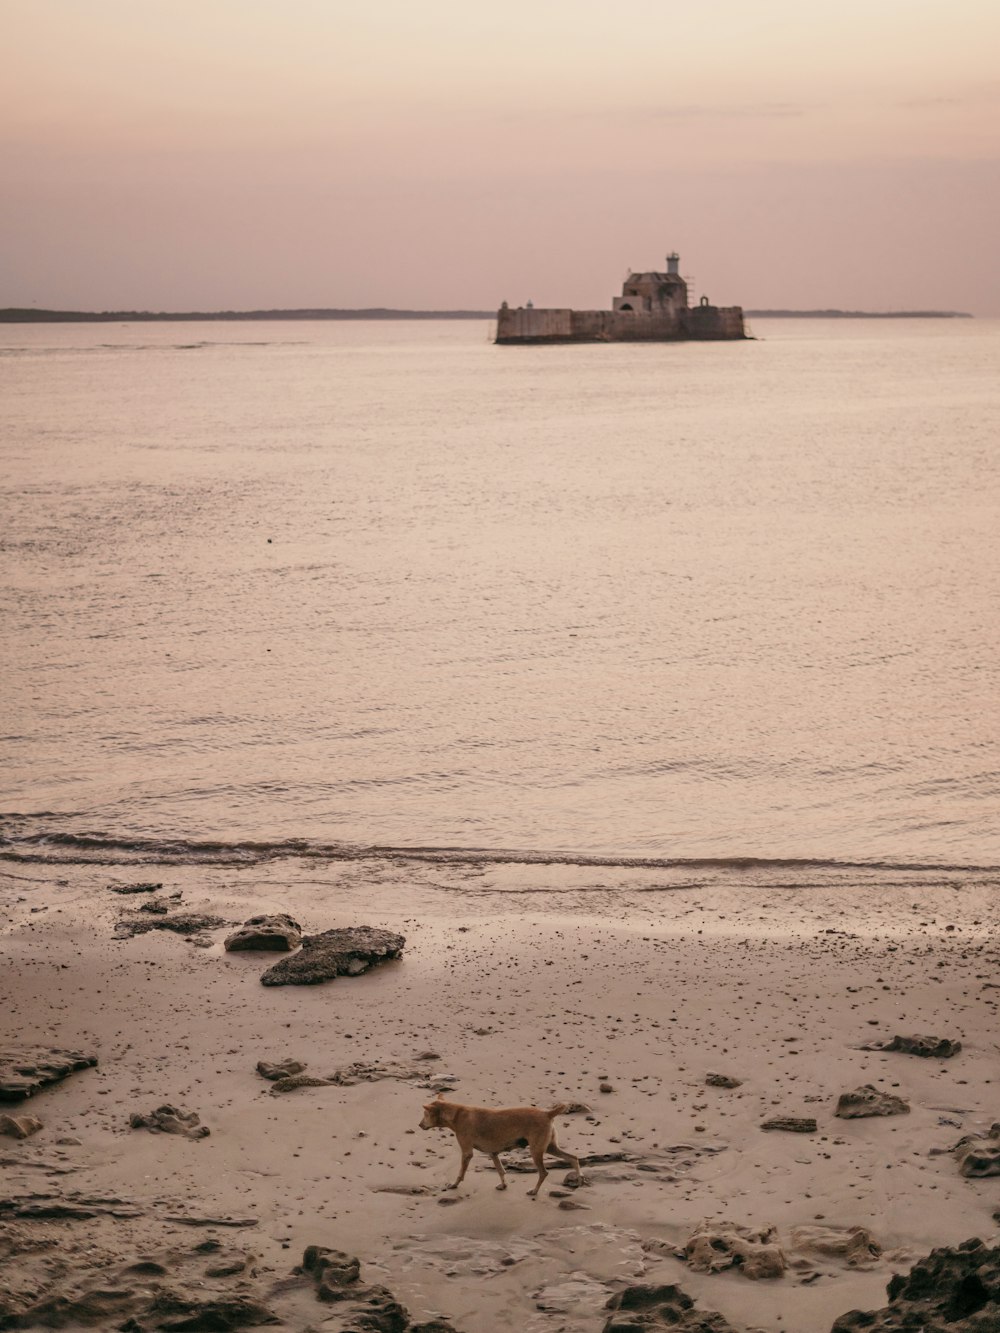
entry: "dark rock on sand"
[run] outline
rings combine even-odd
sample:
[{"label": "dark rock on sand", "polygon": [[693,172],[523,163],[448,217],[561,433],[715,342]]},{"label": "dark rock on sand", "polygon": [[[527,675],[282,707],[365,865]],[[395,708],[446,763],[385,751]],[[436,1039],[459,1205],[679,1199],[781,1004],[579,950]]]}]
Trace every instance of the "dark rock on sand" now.
[{"label": "dark rock on sand", "polygon": [[864,1085],[853,1091],[844,1093],[840,1097],[834,1114],[840,1118],[859,1118],[884,1116],[909,1113],[910,1107],[903,1099],[893,1094],[879,1091],[872,1085]]},{"label": "dark rock on sand", "polygon": [[380,928],[363,926],[351,928],[330,930],[317,935],[303,937],[301,950],[267,969],[261,976],[262,984],[270,986],[290,984],[316,984],[344,975],[357,975],[386,960],[399,957],[405,945],[405,937]]},{"label": "dark rock on sand", "polygon": [[100,1216],[128,1219],[142,1216],[142,1209],[129,1200],[114,1196],[93,1196],[74,1192],[63,1197],[50,1191],[0,1198],[0,1219],[37,1221],[42,1220],[87,1220]]},{"label": "dark rock on sand", "polygon": [[893,1333],[897,1330],[913,1330],[917,1333],[997,1333],[1000,1328],[1000,1247],[987,1247],[981,1239],[971,1239],[956,1248],[940,1248],[916,1264],[907,1275],[895,1275],[887,1285],[888,1305],[877,1311],[849,1311],[835,1321],[830,1333]]},{"label": "dark rock on sand", "polygon": [[606,1307],[614,1312],[603,1326],[602,1333],[643,1333],[647,1330],[675,1329],[683,1333],[740,1333],[717,1312],[695,1310],[693,1301],[681,1288],[671,1285],[635,1285],[627,1288],[610,1299]]},{"label": "dark rock on sand", "polygon": [[271,951],[289,951],[298,947],[302,939],[301,926],[286,914],[257,915],[249,919],[236,931],[225,939],[225,950],[232,951],[264,950]]},{"label": "dark rock on sand", "polygon": [[278,1062],[259,1061],[256,1067],[257,1071],[263,1078],[272,1081],[288,1078],[302,1073],[306,1067],[306,1063],[289,1058]]},{"label": "dark rock on sand", "polygon": [[[153,930],[166,930],[186,936],[194,936],[203,931],[213,930],[227,924],[225,920],[211,914],[192,912],[181,912],[158,914],[157,910],[145,914],[141,908],[137,913],[122,917],[116,925],[116,934],[118,938],[128,938]],[[147,904],[148,909],[153,905]]]},{"label": "dark rock on sand", "polygon": [[27,1048],[14,1051],[0,1051],[0,1102],[15,1102],[30,1097],[46,1086],[59,1081],[76,1071],[96,1066],[97,1057],[74,1051],[46,1048]]},{"label": "dark rock on sand", "polygon": [[367,1333],[406,1333],[411,1328],[407,1311],[385,1287],[373,1286],[364,1289],[356,1299],[348,1327],[352,1330],[363,1330]]},{"label": "dark rock on sand", "polygon": [[315,1281],[317,1298],[324,1301],[333,1302],[341,1301],[359,1291],[360,1271],[360,1260],[341,1251],[316,1245],[305,1248],[301,1266],[304,1272],[311,1275]]},{"label": "dark rock on sand", "polygon": [[43,1129],[43,1122],[35,1117],[25,1115],[15,1116],[0,1114],[0,1135],[23,1140]]},{"label": "dark rock on sand", "polygon": [[1000,1122],[995,1122],[986,1136],[967,1136],[959,1141],[954,1150],[961,1176],[972,1178],[1000,1176]]},{"label": "dark rock on sand", "polygon": [[[0,1294],[0,1327],[29,1328],[41,1325],[58,1328],[96,1327],[135,1330],[157,1329],[177,1333],[189,1330],[229,1330],[279,1323],[277,1316],[246,1287],[246,1273],[252,1274],[252,1255],[215,1245],[211,1248],[172,1249],[139,1256],[120,1266],[74,1274],[65,1263],[51,1263],[36,1272],[31,1282]],[[225,1277],[238,1276],[239,1288],[225,1282]]]},{"label": "dark rock on sand", "polygon": [[900,1052],[927,1058],[949,1058],[960,1052],[962,1048],[961,1041],[925,1035],[896,1035],[886,1042],[873,1042],[862,1045],[859,1049],[871,1051]]},{"label": "dark rock on sand", "polygon": [[156,1321],[154,1326],[165,1333],[203,1333],[207,1330],[236,1330],[241,1328],[276,1324],[282,1322],[268,1307],[249,1295],[236,1292],[217,1299],[192,1298],[176,1293],[169,1293],[157,1301],[152,1312]]},{"label": "dark rock on sand", "polygon": [[343,1313],[337,1316],[337,1328],[355,1333],[457,1333],[447,1321],[438,1319],[412,1324],[408,1312],[384,1286],[361,1283],[359,1260],[341,1251],[320,1246],[308,1246],[304,1252],[300,1268],[296,1271],[311,1276],[315,1282],[317,1299],[329,1304],[344,1304]]},{"label": "dark rock on sand", "polygon": [[776,1117],[762,1123],[760,1129],[767,1131],[782,1131],[800,1133],[816,1133],[818,1128],[816,1118]]},{"label": "dark rock on sand", "polygon": [[742,1080],[727,1075],[715,1073],[709,1073],[705,1079],[705,1085],[708,1086],[729,1089],[733,1089],[742,1085]]},{"label": "dark rock on sand", "polygon": [[210,1134],[209,1128],[200,1124],[198,1115],[194,1112],[188,1113],[169,1105],[164,1105],[147,1115],[133,1112],[130,1116],[129,1123],[132,1128],[145,1128],[155,1132],[169,1133],[193,1139],[202,1139]]},{"label": "dark rock on sand", "polygon": [[130,884],[118,884],[112,883],[107,886],[110,891],[120,895],[128,895],[158,891],[163,887],[162,882],[141,882]]},{"label": "dark rock on sand", "polygon": [[[312,1076],[301,1071],[306,1067],[302,1064],[297,1072],[264,1076],[273,1079],[272,1094],[289,1092],[301,1087],[336,1086],[352,1086],[364,1082],[374,1082],[388,1079],[402,1081],[419,1081],[423,1087],[435,1087],[427,1082],[429,1072],[419,1065],[393,1062],[384,1063],[356,1062],[335,1070],[325,1077]],[[454,1079],[448,1078],[444,1086],[449,1089]],[[267,1066],[274,1069],[279,1066]],[[260,1064],[257,1069],[262,1072]]]}]

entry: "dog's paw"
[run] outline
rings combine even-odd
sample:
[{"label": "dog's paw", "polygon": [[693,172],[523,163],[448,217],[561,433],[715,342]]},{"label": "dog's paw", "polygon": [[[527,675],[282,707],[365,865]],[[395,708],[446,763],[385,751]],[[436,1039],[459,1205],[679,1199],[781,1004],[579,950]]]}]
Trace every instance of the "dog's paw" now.
[{"label": "dog's paw", "polygon": [[506,1183],[500,1183],[495,1187],[497,1191],[506,1191],[507,1187]]}]

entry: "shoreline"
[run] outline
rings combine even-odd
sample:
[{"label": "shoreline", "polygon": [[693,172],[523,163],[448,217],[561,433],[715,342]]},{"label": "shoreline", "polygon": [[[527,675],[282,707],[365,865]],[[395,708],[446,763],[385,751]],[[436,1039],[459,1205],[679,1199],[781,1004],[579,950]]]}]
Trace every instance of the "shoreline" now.
[{"label": "shoreline", "polygon": [[[413,310],[382,308],[336,308],[167,312],[125,310],[117,311],[69,311],[14,307],[0,308],[0,324],[142,322],[207,322],[317,320],[405,321],[410,320],[496,320],[497,310]],[[799,310],[749,309],[744,312],[748,318],[878,319],[973,319],[975,315],[962,311],[913,310],[909,311],[860,311],[833,309]]]},{"label": "shoreline", "polygon": [[[651,893],[658,871],[623,867],[394,861],[377,857],[330,864],[272,862],[249,867],[0,864],[11,1000],[3,1024],[3,1042],[92,1050],[100,1064],[5,1110],[38,1115],[45,1129],[23,1142],[0,1139],[8,1196],[43,1190],[98,1192],[135,1201],[142,1215],[128,1221],[46,1224],[66,1247],[91,1227],[96,1246],[124,1258],[187,1233],[153,1204],[172,1198],[194,1212],[258,1219],[239,1239],[257,1256],[258,1272],[279,1281],[312,1243],[348,1250],[418,1318],[441,1312],[459,1329],[601,1329],[604,1299],[627,1282],[672,1282],[740,1328],[825,1333],[839,1313],[883,1306],[885,1282],[934,1248],[976,1236],[998,1243],[996,1181],[962,1179],[947,1149],[997,1119],[996,876],[950,886],[755,885],[749,875]],[[478,1156],[452,1207],[438,1205],[459,1156],[452,1137],[415,1129],[428,1092],[411,1079],[301,1088],[277,1097],[255,1071],[256,1061],[295,1057],[319,1075],[358,1061],[404,1065],[430,1049],[435,1073],[454,1077],[454,1099],[490,1106],[578,1101],[591,1111],[558,1119],[561,1144],[584,1154],[627,1153],[625,1164],[584,1168],[591,1181],[567,1212],[548,1193],[564,1176],[554,1170],[533,1204],[522,1174],[497,1194],[488,1158]],[[137,904],[106,886],[141,879],[163,881],[156,896],[239,923],[258,912],[288,911],[309,933],[351,924],[381,925],[408,937],[402,958],[361,976],[309,987],[262,988],[258,976],[275,955],[224,953],[222,927],[203,949],[163,930],[116,940],[115,919]],[[737,1272],[698,1274],[670,1254],[705,1217],[776,1229],[791,1264],[782,1278],[752,1283]],[[868,1227],[886,1253],[868,1270],[825,1258],[796,1269],[791,1229],[814,1223]],[[909,1115],[849,1121],[832,1118],[838,1095],[869,1082],[907,1099]],[[212,1134],[202,1142],[128,1129],[128,1115],[168,1103],[197,1113]],[[947,1061],[856,1049],[861,1041],[921,1031],[962,1040],[963,1051]],[[777,1115],[816,1117],[817,1134],[762,1133],[760,1122]],[[290,1294],[291,1322],[322,1318],[313,1295]],[[741,1079],[737,1089],[705,1087],[711,1072]]]}]

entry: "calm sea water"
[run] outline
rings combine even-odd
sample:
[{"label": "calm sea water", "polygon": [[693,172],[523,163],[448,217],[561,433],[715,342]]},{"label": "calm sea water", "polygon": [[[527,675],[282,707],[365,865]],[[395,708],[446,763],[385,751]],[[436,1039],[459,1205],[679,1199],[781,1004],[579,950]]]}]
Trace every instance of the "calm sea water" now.
[{"label": "calm sea water", "polygon": [[755,343],[495,349],[479,322],[0,326],[3,653],[1,805],[7,855],[218,854],[337,853],[344,845],[481,848],[672,860],[750,857],[984,866],[1000,865],[1000,323],[985,321],[758,321]]}]

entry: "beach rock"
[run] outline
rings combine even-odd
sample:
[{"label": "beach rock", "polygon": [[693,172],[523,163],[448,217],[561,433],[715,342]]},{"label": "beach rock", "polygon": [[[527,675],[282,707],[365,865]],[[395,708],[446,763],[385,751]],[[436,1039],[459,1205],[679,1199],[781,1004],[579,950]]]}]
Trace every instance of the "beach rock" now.
[{"label": "beach rock", "polygon": [[733,1089],[742,1086],[742,1080],[727,1075],[715,1073],[709,1073],[705,1079],[705,1086]]},{"label": "beach rock", "polygon": [[777,1241],[776,1227],[752,1228],[726,1221],[715,1222],[705,1221],[698,1227],[678,1254],[694,1272],[712,1273],[722,1271],[730,1267],[738,1267],[744,1276],[753,1280],[780,1277],[786,1270],[786,1257]]},{"label": "beach rock", "polygon": [[303,1072],[280,1077],[272,1082],[272,1086],[270,1090],[272,1095],[289,1092],[301,1087],[320,1087],[333,1085],[333,1079],[311,1075]]},{"label": "beach rock", "polygon": [[435,1318],[430,1320],[410,1325],[409,1333],[459,1333],[448,1320]]},{"label": "beach rock", "polygon": [[816,1133],[818,1128],[816,1118],[776,1117],[762,1123],[760,1129],[767,1131],[782,1131],[800,1133]]},{"label": "beach rock", "polygon": [[981,1178],[995,1176],[1000,1176],[1000,1122],[995,1122],[986,1136],[967,1136],[959,1141],[954,1150],[961,1176],[971,1178]]},{"label": "beach rock", "polygon": [[206,1330],[235,1330],[246,1327],[277,1324],[282,1322],[273,1311],[252,1296],[240,1292],[213,1299],[193,1298],[174,1292],[167,1292],[156,1299],[150,1312],[154,1319],[154,1327],[164,1333],[202,1333]]},{"label": "beach rock", "polygon": [[675,1329],[683,1333],[740,1333],[717,1312],[695,1310],[693,1301],[681,1288],[671,1285],[635,1285],[627,1288],[610,1299],[605,1307],[614,1312],[603,1325],[602,1333],[642,1333],[646,1330]]},{"label": "beach rock", "polygon": [[15,1116],[0,1114],[0,1135],[23,1140],[43,1129],[43,1122],[35,1117],[25,1115]]},{"label": "beach rock", "polygon": [[961,1041],[925,1035],[896,1035],[887,1042],[873,1042],[862,1045],[859,1049],[871,1051],[900,1052],[926,1058],[949,1058],[960,1052],[962,1048]]},{"label": "beach rock", "polygon": [[351,928],[330,930],[317,935],[303,937],[301,950],[267,969],[261,976],[261,983],[268,986],[292,984],[316,984],[344,975],[357,975],[386,960],[399,957],[405,945],[405,937],[380,928],[362,926]]},{"label": "beach rock", "polygon": [[791,1247],[796,1250],[842,1259],[851,1268],[869,1267],[878,1261],[882,1254],[882,1248],[867,1228],[862,1226],[846,1227],[831,1227],[808,1224],[793,1228],[791,1232]]},{"label": "beach rock", "polygon": [[[253,1256],[241,1251],[227,1250],[215,1241],[210,1248],[173,1249],[144,1254],[117,1266],[73,1270],[65,1257],[33,1269],[29,1283],[17,1285],[7,1301],[0,1293],[0,1327],[31,1328],[39,1326],[76,1329],[86,1327],[139,1331],[156,1329],[176,1333],[199,1330],[232,1330],[280,1322],[277,1317],[247,1285],[247,1274],[252,1274]],[[236,1284],[227,1284],[226,1277],[236,1277]]]},{"label": "beach rock", "polygon": [[339,1326],[346,1330],[364,1330],[368,1333],[406,1333],[411,1327],[408,1312],[385,1287],[360,1283],[360,1260],[341,1251],[321,1246],[310,1246],[305,1249],[299,1271],[310,1275],[315,1282],[317,1299],[327,1303],[350,1302]]},{"label": "beach rock", "polygon": [[43,1088],[61,1080],[74,1072],[95,1066],[98,1057],[74,1051],[34,1047],[15,1050],[0,1050],[0,1102],[14,1102],[23,1100],[35,1094]]},{"label": "beach rock", "polygon": [[198,1115],[194,1112],[188,1113],[169,1105],[164,1105],[147,1115],[134,1112],[130,1115],[129,1123],[131,1128],[145,1128],[151,1131],[173,1134],[193,1139],[202,1139],[210,1134],[209,1128],[200,1124]]},{"label": "beach rock", "polygon": [[130,1219],[142,1216],[142,1210],[131,1201],[115,1196],[92,1196],[73,1192],[63,1197],[51,1192],[41,1192],[0,1198],[0,1220],[87,1220],[100,1216],[112,1217],[118,1219]]},{"label": "beach rock", "polygon": [[121,884],[111,883],[107,887],[110,891],[120,895],[128,895],[158,891],[163,887],[162,882],[141,882],[130,884]]},{"label": "beach rock", "polygon": [[302,1271],[312,1276],[315,1282],[317,1299],[329,1302],[340,1301],[359,1290],[360,1270],[360,1261],[344,1252],[326,1247],[312,1245],[305,1248],[301,1265]]},{"label": "beach rock", "polygon": [[225,920],[211,914],[192,912],[180,912],[160,914],[156,908],[149,912],[145,910],[153,908],[153,904],[146,904],[144,908],[133,914],[122,917],[115,926],[116,937],[124,939],[153,930],[166,930],[185,936],[195,936],[202,932],[216,929],[227,924]]},{"label": "beach rock", "polygon": [[408,1312],[395,1298],[389,1290],[381,1286],[371,1286],[360,1293],[351,1312],[351,1329],[363,1330],[367,1333],[406,1333],[410,1326]]},{"label": "beach rock", "polygon": [[891,1333],[897,1330],[912,1330],[916,1333],[996,1333],[1000,1328],[1000,1247],[988,1247],[981,1239],[971,1239],[954,1248],[937,1249],[916,1264],[907,1275],[895,1275],[887,1285],[888,1305],[876,1311],[851,1311],[839,1317],[832,1326],[831,1333]]},{"label": "beach rock", "polygon": [[306,1067],[305,1063],[290,1058],[277,1062],[258,1061],[256,1068],[258,1073],[267,1080],[273,1081],[288,1078],[302,1073]]},{"label": "beach rock", "polygon": [[298,947],[302,939],[301,926],[286,914],[257,915],[249,919],[236,931],[225,939],[224,946],[227,951],[265,950],[270,951],[289,951]]},{"label": "beach rock", "polygon": [[879,1091],[872,1085],[864,1085],[855,1090],[841,1094],[834,1114],[840,1118],[859,1118],[884,1116],[909,1113],[910,1107],[903,1099],[893,1094]]}]

